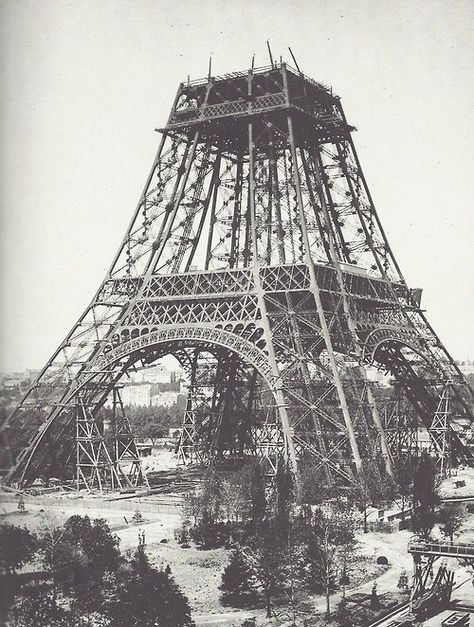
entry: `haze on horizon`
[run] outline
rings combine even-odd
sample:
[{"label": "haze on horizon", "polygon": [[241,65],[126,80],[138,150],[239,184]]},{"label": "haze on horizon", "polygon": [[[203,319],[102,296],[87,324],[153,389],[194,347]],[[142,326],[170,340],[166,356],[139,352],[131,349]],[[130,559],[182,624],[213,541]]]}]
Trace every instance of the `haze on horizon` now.
[{"label": "haze on horizon", "polygon": [[270,39],[274,56],[289,60],[287,45],[292,47],[303,72],[331,86],[341,97],[348,120],[358,128],[354,138],[365,176],[391,246],[410,287],[423,287],[423,304],[430,322],[455,359],[474,358],[473,216],[474,126],[474,4],[466,0],[449,3],[434,0],[417,2],[365,0],[360,2],[261,0],[239,6],[212,0],[172,2],[165,0],[101,0],[3,1],[0,7],[2,97],[0,101],[1,159],[1,280],[0,371],[42,367],[92,298],[114,255],[142,190],[160,137],[152,131],[166,121],[179,81],[206,75],[210,52],[215,75],[248,68],[254,53],[256,66],[268,64],[265,40]]}]

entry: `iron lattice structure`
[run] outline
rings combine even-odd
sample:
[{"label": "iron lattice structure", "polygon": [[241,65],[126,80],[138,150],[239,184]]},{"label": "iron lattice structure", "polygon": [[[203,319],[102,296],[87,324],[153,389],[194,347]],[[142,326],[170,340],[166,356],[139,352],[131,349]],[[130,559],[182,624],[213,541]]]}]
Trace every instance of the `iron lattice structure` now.
[{"label": "iron lattice structure", "polygon": [[[420,291],[408,288],[383,230],[363,174],[340,99],[328,88],[283,63],[180,84],[141,198],[113,262],[94,298],[2,429],[5,442],[21,415],[40,421],[40,429],[27,444],[10,440],[11,463],[5,481],[24,483],[41,474],[64,474],[74,461],[74,409],[79,395],[94,417],[122,376],[138,362],[147,366],[166,354],[173,354],[187,371],[191,381],[179,454],[181,460],[213,461],[260,454],[274,467],[279,456],[285,456],[295,471],[300,460],[310,460],[328,484],[353,482],[368,464],[390,473],[398,439],[388,435],[381,401],[367,371],[372,367],[391,373],[416,418],[416,425],[430,429],[445,382],[450,381],[449,441],[453,455],[469,458],[473,419],[469,409],[472,394],[459,370],[420,310]],[[391,430],[397,421],[391,413]]]}]

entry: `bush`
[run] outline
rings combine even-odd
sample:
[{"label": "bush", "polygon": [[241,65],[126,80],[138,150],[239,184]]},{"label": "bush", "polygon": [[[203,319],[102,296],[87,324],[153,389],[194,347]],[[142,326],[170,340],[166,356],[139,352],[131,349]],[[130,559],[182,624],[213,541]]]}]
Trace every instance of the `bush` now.
[{"label": "bush", "polygon": [[377,558],[377,564],[382,565],[388,565],[389,563],[387,557],[383,555],[382,555]]},{"label": "bush", "polygon": [[191,528],[190,533],[191,537],[196,544],[204,549],[219,548],[225,546],[233,535],[236,525],[229,522],[211,522],[203,521]]}]

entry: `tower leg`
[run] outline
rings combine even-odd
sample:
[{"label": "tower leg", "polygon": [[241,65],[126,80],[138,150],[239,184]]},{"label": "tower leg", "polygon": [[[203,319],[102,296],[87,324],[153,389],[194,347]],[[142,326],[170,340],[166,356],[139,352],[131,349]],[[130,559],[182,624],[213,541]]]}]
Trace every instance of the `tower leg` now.
[{"label": "tower leg", "polygon": [[114,386],[112,393],[114,436],[114,463],[117,474],[120,478],[122,483],[131,488],[135,488],[139,486],[144,486],[149,487],[148,480],[142,469],[141,461],[138,453],[128,418],[125,411],[118,387]]},{"label": "tower leg", "polygon": [[78,394],[76,400],[76,485],[78,490],[84,486],[89,492],[97,488],[101,493],[106,489],[118,489],[122,487],[121,479],[113,462],[104,441],[103,435],[100,431],[94,417],[91,413],[84,394]]}]

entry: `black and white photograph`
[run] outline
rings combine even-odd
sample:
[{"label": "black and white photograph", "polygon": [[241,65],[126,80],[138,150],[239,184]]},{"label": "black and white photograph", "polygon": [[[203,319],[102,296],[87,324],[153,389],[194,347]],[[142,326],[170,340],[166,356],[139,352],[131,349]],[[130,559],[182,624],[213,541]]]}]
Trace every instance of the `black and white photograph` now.
[{"label": "black and white photograph", "polygon": [[474,627],[474,1],[465,0],[0,0],[0,627]]}]

